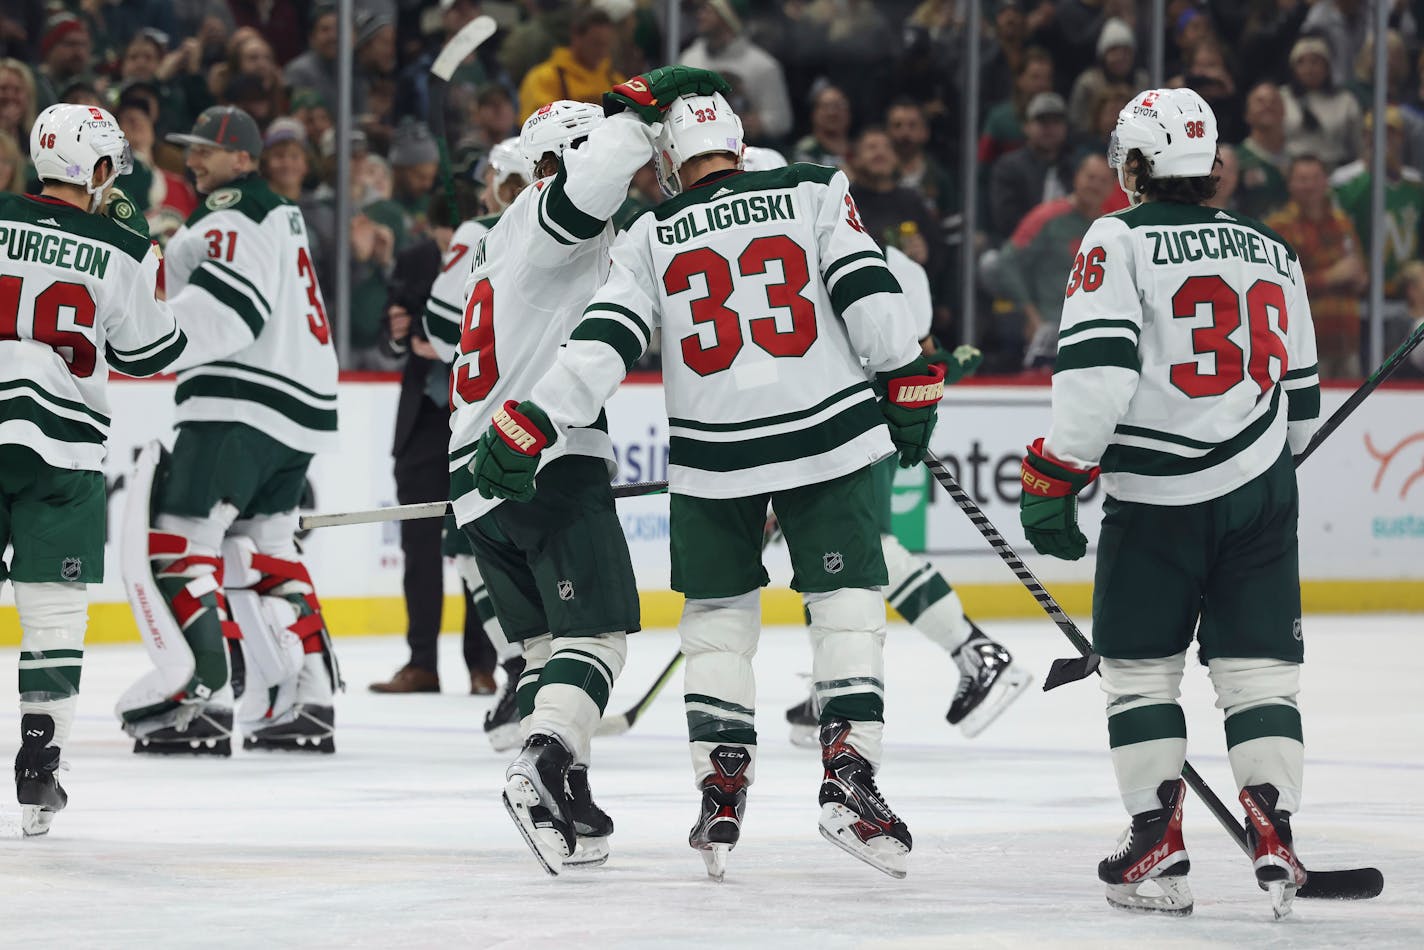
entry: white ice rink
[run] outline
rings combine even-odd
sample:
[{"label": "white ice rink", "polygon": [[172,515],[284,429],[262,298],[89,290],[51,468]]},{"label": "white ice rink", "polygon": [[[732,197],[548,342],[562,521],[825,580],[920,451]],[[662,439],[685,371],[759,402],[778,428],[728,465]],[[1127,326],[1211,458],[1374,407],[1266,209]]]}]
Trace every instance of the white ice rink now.
[{"label": "white ice rink", "polygon": [[[405,657],[400,638],[358,638],[338,643],[349,689],[338,705],[338,753],[328,758],[235,753],[231,760],[155,760],[133,756],[110,712],[115,698],[145,667],[141,647],[93,647],[87,654],[79,720],[66,752],[71,803],[47,838],[19,840],[17,805],[0,795],[0,945],[19,947],[431,947],[587,948],[1096,947],[1424,947],[1424,617],[1309,617],[1303,701],[1307,746],[1306,807],[1295,823],[1298,849],[1309,867],[1378,865],[1387,879],[1381,898],[1354,904],[1298,901],[1294,917],[1276,924],[1242,854],[1194,798],[1186,813],[1196,914],[1185,920],[1142,918],[1107,908],[1094,865],[1115,843],[1125,821],[1112,779],[1099,692],[1092,682],[1027,696],[978,740],[965,740],[941,719],[956,678],[946,657],[909,628],[893,627],[888,642],[887,750],[880,786],[916,838],[908,880],[894,881],[825,843],[816,832],[818,762],[786,742],[783,709],[801,697],[809,659],[804,632],[781,628],[766,633],[758,660],[762,746],[743,836],[722,886],[711,883],[685,840],[696,807],[687,758],[679,676],[631,734],[595,742],[592,778],[596,797],[616,821],[612,858],[605,868],[548,879],[529,856],[497,800],[506,758],[489,750],[479,726],[488,701],[463,695],[375,696],[365,684],[386,677]],[[1204,670],[1192,668],[1185,695],[1193,762],[1222,797],[1235,798]],[[611,708],[625,709],[675,650],[670,632],[637,635]],[[1039,676],[1067,644],[1046,620],[989,626]],[[455,639],[441,641],[447,689],[465,683]],[[8,703],[0,714],[0,752],[12,754],[17,714]]]}]

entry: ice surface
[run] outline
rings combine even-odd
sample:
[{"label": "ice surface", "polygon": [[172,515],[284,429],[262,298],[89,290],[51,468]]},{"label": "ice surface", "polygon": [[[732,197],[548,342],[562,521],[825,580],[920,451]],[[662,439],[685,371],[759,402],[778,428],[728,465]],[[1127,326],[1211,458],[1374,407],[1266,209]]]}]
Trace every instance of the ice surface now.
[{"label": "ice surface", "polygon": [[[966,741],[942,721],[956,678],[948,658],[908,627],[889,635],[887,748],[881,788],[915,834],[909,879],[897,882],[839,852],[816,834],[818,767],[813,754],[788,746],[782,712],[801,697],[810,657],[804,632],[768,630],[758,660],[762,744],[742,843],[731,856],[725,884],[713,885],[685,841],[695,810],[677,679],[629,735],[596,741],[592,780],[597,798],[616,820],[612,860],[602,869],[547,878],[529,856],[497,800],[506,757],[490,752],[479,726],[489,700],[460,695],[374,696],[365,684],[386,677],[406,656],[399,637],[339,641],[349,692],[338,700],[338,754],[312,758],[236,752],[231,760],[167,761],[136,757],[109,712],[117,696],[145,667],[141,648],[95,646],[86,655],[80,716],[66,753],[71,803],[47,838],[19,841],[17,805],[0,800],[0,946],[207,947],[640,947],[1103,947],[1424,947],[1424,698],[1424,618],[1309,618],[1303,694],[1308,757],[1305,808],[1296,824],[1298,847],[1310,867],[1378,865],[1387,877],[1384,896],[1362,904],[1298,902],[1295,917],[1276,924],[1244,858],[1195,798],[1186,813],[1196,914],[1182,921],[1135,917],[1108,909],[1093,870],[1125,824],[1112,779],[1099,693],[1092,682],[1027,696],[979,739]],[[1223,798],[1235,799],[1205,671],[1192,668],[1184,696],[1195,764]],[[629,664],[610,705],[620,711],[641,693],[676,648],[671,633],[651,632],[632,637]],[[1040,676],[1067,645],[1047,621],[986,624]],[[447,689],[464,685],[457,641],[442,642]],[[0,714],[0,754],[11,755],[17,715],[9,704]]]}]

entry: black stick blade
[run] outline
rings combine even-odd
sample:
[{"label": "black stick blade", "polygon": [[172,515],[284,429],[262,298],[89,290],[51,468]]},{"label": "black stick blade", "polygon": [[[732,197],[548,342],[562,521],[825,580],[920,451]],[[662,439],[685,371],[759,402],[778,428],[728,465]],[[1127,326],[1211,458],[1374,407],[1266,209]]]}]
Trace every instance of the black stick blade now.
[{"label": "black stick blade", "polygon": [[1048,691],[1060,686],[1085,679],[1097,671],[1101,659],[1097,654],[1090,653],[1082,656],[1057,659],[1052,662],[1043,684],[1043,691]]},{"label": "black stick blade", "polygon": [[1300,898],[1339,900],[1363,900],[1375,898],[1382,893],[1384,882],[1382,873],[1377,868],[1359,868],[1334,870],[1308,870],[1306,882],[1295,895]]}]

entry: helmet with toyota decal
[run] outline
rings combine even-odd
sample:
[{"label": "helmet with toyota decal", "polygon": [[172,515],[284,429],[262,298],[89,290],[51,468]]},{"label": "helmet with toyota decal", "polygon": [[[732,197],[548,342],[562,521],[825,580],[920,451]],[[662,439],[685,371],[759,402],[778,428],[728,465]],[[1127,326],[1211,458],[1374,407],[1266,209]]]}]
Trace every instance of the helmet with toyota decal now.
[{"label": "helmet with toyota decal", "polygon": [[[1192,178],[1210,176],[1217,156],[1218,125],[1211,107],[1192,89],[1149,89],[1135,96],[1121,111],[1108,148],[1108,163],[1116,170],[1125,192],[1124,167],[1132,150],[1140,152],[1153,178]],[[1139,197],[1129,192],[1134,205]]]},{"label": "helmet with toyota decal", "polygon": [[683,190],[678,171],[685,162],[699,155],[720,152],[730,153],[736,157],[738,168],[742,166],[744,147],[742,122],[720,92],[707,96],[697,95],[680,97],[671,103],[663,119],[654,145],[657,174],[661,188],[670,198]]},{"label": "helmet with toyota decal", "polygon": [[536,168],[545,153],[552,152],[561,159],[564,152],[588,136],[592,129],[604,119],[604,113],[600,106],[567,100],[557,100],[538,109],[524,122],[519,137],[519,150],[525,162],[526,180],[531,183],[537,180]]},{"label": "helmet with toyota decal", "polygon": [[[91,196],[91,211],[97,209],[105,191],[118,176],[132,170],[132,152],[125,135],[112,115],[102,108],[62,103],[47,107],[35,120],[30,137],[30,155],[39,180],[60,182],[80,186]],[[107,179],[97,186],[92,182],[95,170],[103,158],[109,158],[111,165]]]}]

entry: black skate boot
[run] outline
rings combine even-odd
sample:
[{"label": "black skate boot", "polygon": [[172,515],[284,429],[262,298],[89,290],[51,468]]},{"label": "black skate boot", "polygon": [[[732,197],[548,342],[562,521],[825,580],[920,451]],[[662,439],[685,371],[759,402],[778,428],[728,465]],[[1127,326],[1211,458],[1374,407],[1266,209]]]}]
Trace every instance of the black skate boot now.
[{"label": "black skate boot", "polygon": [[851,728],[849,721],[838,719],[822,723],[820,729],[824,775],[819,797],[821,808],[819,827],[824,838],[863,861],[897,879],[907,876],[907,856],[912,847],[912,839],[904,822],[895,815],[879,792],[871,765],[846,741]]},{"label": "black skate boot", "polygon": [[204,707],[191,720],[185,721],[187,710],[182,709],[175,711],[176,720],[147,729],[142,722],[127,729],[135,736],[133,752],[139,754],[174,756],[212,756],[227,757],[231,755],[231,737],[233,726],[233,712],[230,707]]},{"label": "black skate boot", "polygon": [[18,802],[22,807],[22,831],[25,836],[40,836],[49,831],[54,815],[66,806],[68,798],[55,773],[60,766],[60,748],[48,744],[54,739],[54,723],[51,715],[27,713],[21,719],[21,747],[15,759],[15,776]]},{"label": "black skate boot", "polygon": [[1032,682],[1032,675],[1013,666],[1013,658],[1006,648],[989,638],[971,622],[973,633],[952,655],[961,673],[961,681],[945,718],[952,725],[958,725],[966,737],[973,738],[990,725]]},{"label": "black skate boot", "polygon": [[525,667],[525,661],[521,656],[504,663],[505,680],[494,704],[486,713],[483,728],[494,752],[505,752],[518,746],[520,737],[520,721],[516,696],[520,677]]},{"label": "black skate boot", "polygon": [[790,741],[794,746],[808,748],[819,748],[819,713],[814,692],[806,700],[786,710],[786,718],[790,726]]},{"label": "black skate boot", "polygon": [[564,867],[596,867],[606,862],[609,856],[608,840],[614,829],[613,820],[593,801],[588,779],[588,767],[584,765],[572,765],[569,770],[566,779],[571,805],[571,810],[576,838],[576,850],[563,863]]},{"label": "black skate boot", "polygon": [[280,724],[257,728],[243,738],[244,751],[274,751],[331,754],[335,752],[334,737],[334,706],[303,703],[297,706],[290,717]]},{"label": "black skate boot", "polygon": [[[1186,916],[1192,912],[1193,899],[1186,880],[1190,865],[1182,834],[1182,808],[1185,791],[1185,781],[1178,779],[1161,782],[1157,794],[1164,807],[1134,815],[1116,851],[1099,863],[1098,876],[1106,885],[1106,898],[1110,905],[1124,910]],[[1161,894],[1140,894],[1140,886],[1149,880],[1156,882]]]},{"label": "black skate boot", "polygon": [[751,761],[751,752],[743,746],[719,745],[709,754],[714,772],[703,781],[701,808],[698,819],[689,835],[689,845],[701,853],[710,878],[719,883],[724,879],[727,857],[738,841],[747,797],[747,769]]},{"label": "black skate boot", "polygon": [[572,762],[572,754],[558,737],[542,733],[536,733],[529,738],[520,754],[507,770],[503,800],[507,810],[527,844],[547,873],[557,875],[564,862],[575,851],[576,839],[567,779]]},{"label": "black skate boot", "polygon": [[1306,882],[1307,875],[1293,851],[1293,836],[1290,823],[1290,813],[1276,808],[1280,793],[1271,783],[1245,787],[1239,795],[1246,812],[1246,826],[1248,842],[1253,848],[1255,874],[1260,887],[1269,892],[1275,917],[1279,919],[1289,914],[1296,891]]}]

